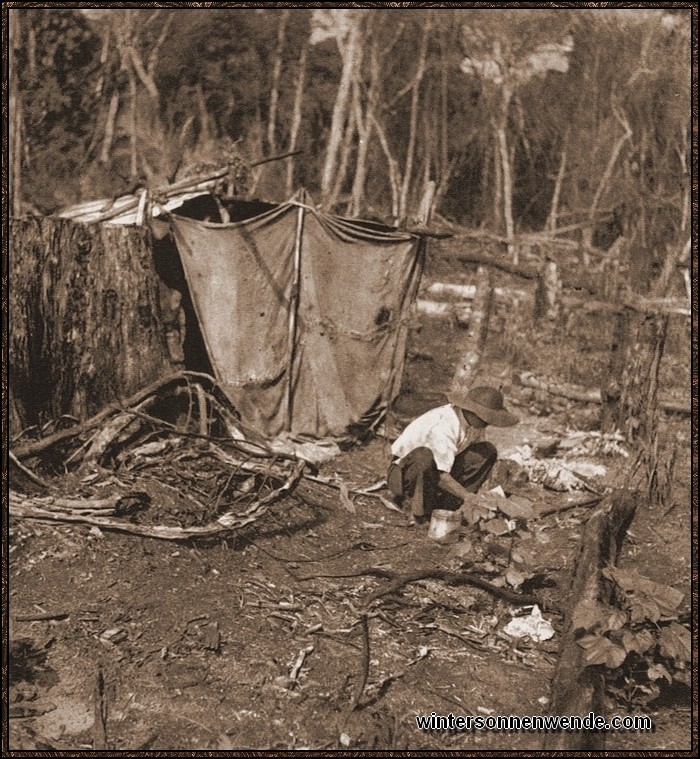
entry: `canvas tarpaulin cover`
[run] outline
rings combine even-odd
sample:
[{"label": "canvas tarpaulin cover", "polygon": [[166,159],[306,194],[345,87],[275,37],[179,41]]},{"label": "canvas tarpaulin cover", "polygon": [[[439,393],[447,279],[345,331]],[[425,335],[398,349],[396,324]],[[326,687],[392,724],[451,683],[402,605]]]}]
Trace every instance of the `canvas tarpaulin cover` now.
[{"label": "canvas tarpaulin cover", "polygon": [[172,216],[171,223],[200,326],[216,377],[241,414],[242,420],[270,438],[284,431],[315,438],[342,437],[379,419],[399,390],[404,363],[408,312],[416,294],[423,263],[421,238],[376,225],[323,215],[304,205],[291,202],[239,223],[219,224]]}]

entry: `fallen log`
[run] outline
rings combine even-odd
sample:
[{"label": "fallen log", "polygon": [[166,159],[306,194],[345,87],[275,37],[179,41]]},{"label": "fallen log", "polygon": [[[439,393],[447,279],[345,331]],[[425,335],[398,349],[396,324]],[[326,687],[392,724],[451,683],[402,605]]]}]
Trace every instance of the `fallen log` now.
[{"label": "fallen log", "polygon": [[416,309],[418,313],[423,314],[429,317],[452,319],[456,320],[457,324],[464,327],[468,324],[472,314],[472,308],[470,304],[450,302],[444,302],[420,298],[416,300]]},{"label": "fallen log", "polygon": [[[433,297],[443,297],[467,300],[473,300],[477,294],[477,286],[472,284],[468,285],[464,285],[440,282],[432,282],[426,290],[426,293]],[[526,291],[518,289],[501,287],[493,287],[493,293],[495,297],[511,300],[517,300],[527,297]]]},{"label": "fallen log", "polygon": [[[515,375],[515,379],[520,386],[528,387],[544,391],[550,394],[582,402],[599,404],[603,402],[600,390],[588,389],[579,387],[565,383],[553,382],[539,378],[530,372],[521,372]],[[670,413],[684,414],[689,415],[691,411],[690,404],[682,404],[667,398],[659,400],[659,408]]]},{"label": "fallen log", "polygon": [[474,253],[462,254],[448,257],[463,263],[475,264],[492,267],[525,279],[536,279],[540,276],[537,268],[521,264],[517,265],[486,255]]},{"label": "fallen log", "polygon": [[[551,714],[556,716],[604,714],[604,675],[600,667],[587,666],[584,649],[578,644],[578,639],[605,614],[613,599],[613,588],[603,577],[602,571],[606,566],[615,565],[626,533],[635,513],[638,495],[626,490],[619,490],[609,494],[588,519],[584,528],[569,595],[571,603],[566,615],[565,625],[559,660],[552,685]],[[580,731],[564,731],[546,734],[543,749],[548,750],[599,751],[604,749],[605,733],[592,730]]]},{"label": "fallen log", "polygon": [[679,315],[686,316],[691,316],[690,299],[686,300],[679,298],[648,298],[627,296],[616,303],[596,300],[585,300],[575,295],[567,295],[562,298],[562,302],[569,307],[577,308],[585,313],[607,312],[612,313],[620,313],[626,310],[630,310],[642,313]]}]

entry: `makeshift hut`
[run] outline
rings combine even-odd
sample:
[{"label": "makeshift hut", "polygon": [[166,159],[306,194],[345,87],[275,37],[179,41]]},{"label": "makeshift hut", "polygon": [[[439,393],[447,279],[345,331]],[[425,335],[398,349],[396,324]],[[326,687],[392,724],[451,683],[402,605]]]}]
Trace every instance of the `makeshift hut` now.
[{"label": "makeshift hut", "polygon": [[83,418],[179,367],[212,374],[247,424],[268,439],[284,433],[303,438],[338,438],[361,434],[377,424],[398,392],[403,369],[410,307],[416,295],[424,260],[426,236],[375,223],[321,213],[303,194],[282,204],[238,200],[216,194],[217,177],[168,189],[151,198],[146,193],[76,206],[55,217],[11,221],[10,370],[13,427],[36,424],[65,415]]}]

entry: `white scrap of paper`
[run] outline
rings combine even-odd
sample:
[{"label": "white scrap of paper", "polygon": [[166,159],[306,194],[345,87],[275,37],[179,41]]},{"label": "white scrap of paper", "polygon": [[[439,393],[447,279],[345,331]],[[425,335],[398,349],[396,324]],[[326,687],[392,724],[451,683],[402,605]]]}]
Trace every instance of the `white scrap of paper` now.
[{"label": "white scrap of paper", "polygon": [[543,618],[539,607],[535,604],[529,616],[517,617],[513,618],[505,627],[503,631],[508,635],[515,638],[530,637],[534,642],[539,642],[548,640],[554,636],[555,632],[550,622]]}]

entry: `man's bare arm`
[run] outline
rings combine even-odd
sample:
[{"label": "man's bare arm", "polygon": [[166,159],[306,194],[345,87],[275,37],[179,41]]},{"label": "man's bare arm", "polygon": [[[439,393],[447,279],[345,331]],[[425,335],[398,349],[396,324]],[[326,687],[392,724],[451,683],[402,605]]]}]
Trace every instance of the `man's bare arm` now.
[{"label": "man's bare arm", "polygon": [[447,472],[440,471],[438,483],[440,489],[453,495],[462,500],[464,500],[470,495],[469,491]]}]

